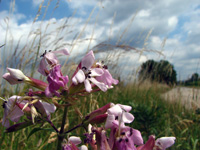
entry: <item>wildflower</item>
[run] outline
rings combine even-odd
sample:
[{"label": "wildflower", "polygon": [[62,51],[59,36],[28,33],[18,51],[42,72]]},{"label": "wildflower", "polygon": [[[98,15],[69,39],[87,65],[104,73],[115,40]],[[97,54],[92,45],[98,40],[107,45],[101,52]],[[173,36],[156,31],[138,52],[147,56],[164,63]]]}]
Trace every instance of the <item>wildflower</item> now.
[{"label": "wildflower", "polygon": [[120,123],[130,123],[134,120],[134,116],[130,113],[128,112],[132,109],[131,106],[126,105],[116,104],[117,105],[112,104],[112,107],[107,110],[108,116],[105,124],[105,128],[107,129],[112,127],[113,125],[113,123],[119,124]]},{"label": "wildflower", "polygon": [[69,136],[68,143],[67,141],[64,145],[63,143],[63,147],[62,150],[88,150],[88,148],[84,145],[82,145],[82,146],[78,148],[76,145],[78,145],[82,142],[81,141],[80,137],[72,136],[70,138]]},{"label": "wildflower", "polygon": [[46,118],[50,119],[50,114],[55,112],[56,108],[57,107],[53,104],[49,104],[51,103],[44,102],[40,100],[33,104],[34,106],[43,117],[48,117]]},{"label": "wildflower", "polygon": [[60,95],[60,93],[58,91],[61,87],[65,89],[66,89],[66,84],[67,84],[69,80],[68,81],[68,76],[63,76],[60,69],[61,66],[59,65],[57,65],[55,66],[51,69],[49,74],[48,75],[47,80],[49,84],[45,90],[45,93],[47,97],[51,97],[52,95],[53,94],[54,94],[59,97]]},{"label": "wildflower", "polygon": [[48,66],[50,66],[50,68],[53,68],[54,66],[59,64],[59,63],[55,54],[58,54],[69,55],[68,51],[66,50],[68,49],[61,49],[63,50],[53,51],[48,51],[50,52],[44,51],[46,52],[42,55],[40,56],[43,57],[41,61],[40,62],[38,70],[38,73],[39,71],[42,75],[47,76],[49,73]]},{"label": "wildflower", "polygon": [[9,120],[7,119],[9,119],[14,122],[18,122],[20,118],[20,117],[24,115],[24,112],[15,104],[24,105],[26,104],[22,101],[23,102],[19,102],[19,99],[22,97],[18,96],[13,96],[9,98],[8,99],[7,101],[1,98],[3,100],[4,100],[3,106],[4,110],[3,121],[2,120],[2,125],[8,128],[10,125]]},{"label": "wildflower", "polygon": [[124,123],[130,123],[134,120],[134,116],[130,113],[128,112],[132,109],[131,106],[118,104],[111,104],[111,106],[107,111],[108,116],[105,124],[105,129],[111,128],[111,131],[110,136],[108,142],[111,149],[122,150],[120,149],[125,150],[125,149],[130,150],[134,149],[136,150],[135,144],[138,145],[139,145],[143,144],[143,140],[140,131],[137,130],[129,127],[124,125],[126,124]]},{"label": "wildflower", "polygon": [[101,127],[92,127],[92,132],[95,136],[94,135],[96,142],[93,140],[90,142],[91,147],[95,150],[99,149],[104,150],[111,150],[110,146],[109,146],[107,137],[106,136],[106,131]]},{"label": "wildflower", "polygon": [[163,137],[159,138],[156,140],[155,141],[155,136],[151,135],[148,140],[144,145],[137,147],[137,150],[164,150],[169,147],[170,147],[175,143],[175,139],[177,138],[173,137]]},{"label": "wildflower", "polygon": [[103,91],[105,92],[107,89],[106,85],[102,82],[97,81],[95,78],[95,77],[103,75],[104,72],[103,71],[101,68],[92,68],[93,64],[94,64],[95,58],[93,52],[94,51],[90,51],[82,60],[77,69],[78,69],[74,76],[73,76],[72,80],[73,84],[77,85],[79,83],[84,83],[86,91],[89,92],[93,91],[92,90],[92,84],[91,86],[90,82],[98,87]]},{"label": "wildflower", "polygon": [[97,150],[96,133],[95,135],[95,133],[96,129],[95,131],[96,127],[95,129],[91,124],[88,124],[88,133],[86,133],[83,135],[87,137],[84,139],[84,143],[89,144],[90,144],[90,145],[92,149],[93,150]]},{"label": "wildflower", "polygon": [[138,145],[144,144],[143,143],[143,139],[141,135],[140,131],[137,130],[130,127],[126,126],[123,124],[117,124],[113,123],[113,127],[112,125],[111,130],[110,136],[108,142],[111,149],[120,150],[131,150],[135,149],[136,150],[135,144]]},{"label": "wildflower", "polygon": [[107,88],[112,88],[112,84],[116,85],[120,82],[118,80],[114,79],[113,78],[111,74],[110,73],[107,68],[109,68],[107,66],[102,63],[104,62],[100,62],[96,63],[97,67],[103,68],[102,69],[104,73],[100,76],[97,76],[96,79],[97,81],[102,82],[106,85],[109,87]]}]

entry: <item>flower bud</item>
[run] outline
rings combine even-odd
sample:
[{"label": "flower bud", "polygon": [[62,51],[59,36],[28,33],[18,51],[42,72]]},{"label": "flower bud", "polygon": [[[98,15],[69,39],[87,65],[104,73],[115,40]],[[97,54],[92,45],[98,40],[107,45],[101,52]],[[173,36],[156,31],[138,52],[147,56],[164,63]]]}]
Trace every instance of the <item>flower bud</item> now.
[{"label": "flower bud", "polygon": [[29,81],[30,79],[26,76],[24,75],[22,71],[18,69],[8,68],[7,69],[9,73],[5,73],[3,76],[4,79],[8,81],[11,85],[15,84],[22,83],[25,81]]},{"label": "flower bud", "polygon": [[[111,103],[109,103],[104,106],[92,112],[88,115],[85,117],[85,121],[89,122],[90,123],[95,123],[96,120],[96,123],[101,122],[105,121],[103,120],[107,118],[107,114],[105,114],[110,107],[111,105]],[[101,120],[98,120],[99,119]]]},{"label": "flower bud", "polygon": [[33,122],[23,122],[21,123],[16,124],[12,126],[11,126],[4,131],[8,133],[9,132],[14,132],[27,127],[33,124],[31,123]]}]

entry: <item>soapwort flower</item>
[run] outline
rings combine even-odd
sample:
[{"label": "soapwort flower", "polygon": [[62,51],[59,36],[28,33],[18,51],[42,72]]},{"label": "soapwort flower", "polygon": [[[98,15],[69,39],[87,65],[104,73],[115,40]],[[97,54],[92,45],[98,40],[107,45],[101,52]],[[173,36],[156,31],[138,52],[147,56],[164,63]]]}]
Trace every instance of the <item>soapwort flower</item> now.
[{"label": "soapwort flower", "polygon": [[45,90],[45,93],[47,97],[51,97],[54,94],[59,97],[60,95],[61,94],[57,91],[61,88],[65,88],[64,89],[68,88],[66,86],[69,80],[68,81],[68,76],[64,76],[62,75],[60,67],[62,66],[59,65],[57,65],[51,69],[49,74],[48,75],[47,80],[49,84]]},{"label": "soapwort flower", "polygon": [[89,92],[93,91],[92,90],[92,86],[91,83],[95,85],[101,89],[101,90],[105,92],[107,89],[106,85],[102,82],[100,82],[95,79],[97,78],[95,77],[102,76],[104,72],[103,71],[101,68],[93,68],[93,65],[95,61],[95,57],[94,56],[93,51],[90,51],[82,60],[77,69],[77,70],[73,76],[72,79],[73,84],[76,85],[79,83],[84,83],[86,91]]},{"label": "soapwort flower", "polygon": [[[7,119],[9,119],[14,122],[18,122],[22,115],[23,117],[24,113],[18,106],[19,105],[24,105],[26,104],[22,101],[23,102],[19,102],[20,97],[21,98],[20,96],[15,96],[15,95],[11,97],[6,100],[2,98],[1,99],[5,102],[3,103],[4,113],[3,118],[2,125],[8,128],[10,125],[9,120]],[[26,110],[28,111],[27,108]]]},{"label": "soapwort flower", "polygon": [[40,62],[38,70],[38,73],[39,71],[42,75],[47,76],[49,73],[49,69],[47,68],[51,68],[50,69],[54,67],[54,66],[59,64],[59,62],[56,56],[56,54],[69,55],[69,51],[68,53],[67,49],[61,49],[63,50],[53,51],[48,51],[50,52],[45,51],[45,53],[40,56],[43,57]]},{"label": "soapwort flower", "polygon": [[114,79],[108,70],[108,67],[106,65],[105,66],[103,62],[98,62],[96,63],[97,67],[102,68],[103,72],[104,72],[101,76],[97,76],[96,79],[97,81],[102,82],[106,85],[107,85],[108,88],[113,88],[112,84],[116,85],[120,82],[118,80]]},{"label": "soapwort flower", "polygon": [[33,98],[26,96],[28,97],[17,96],[15,95],[5,100],[2,98],[0,99],[4,100],[3,106],[4,110],[4,114],[3,118],[2,125],[8,128],[10,126],[9,122],[8,118],[9,119],[14,122],[18,122],[20,118],[24,115],[26,115],[28,119],[32,120],[33,124],[34,122],[35,117],[39,116],[39,113],[41,117],[48,119],[50,119],[50,113],[51,113],[55,112],[56,108],[54,105],[55,104],[50,104],[46,102],[42,102],[41,100],[32,100]]},{"label": "soapwort flower", "polygon": [[82,142],[80,138],[81,137],[72,136],[68,138],[68,142],[66,141],[63,145],[62,150],[88,150],[87,146],[83,145],[79,147],[76,146],[78,145]]},{"label": "soapwort flower", "polygon": [[41,56],[43,57],[40,62],[40,64],[38,70],[42,75],[47,76],[47,80],[49,84],[48,85],[45,90],[45,93],[47,97],[52,97],[53,95],[60,96],[60,92],[57,90],[61,90],[63,89],[67,90],[68,76],[63,76],[62,72],[61,71],[61,67],[55,54],[59,53],[57,54],[69,55],[67,49],[61,49],[63,50],[55,51],[48,51],[50,52],[45,51],[45,53]]},{"label": "soapwort flower", "polygon": [[134,116],[130,113],[129,112],[132,108],[132,107],[127,105],[117,104],[116,105],[112,103],[111,109],[110,107],[107,111],[108,116],[106,120],[105,127],[107,129],[112,127],[113,125],[113,123],[118,124],[130,123],[134,120]]},{"label": "soapwort flower", "polygon": [[120,150],[136,150],[136,149],[135,145],[139,145],[143,144],[143,139],[141,135],[140,131],[124,125],[121,125],[113,123],[113,127],[112,125],[111,130],[110,136],[108,142],[111,149]]}]

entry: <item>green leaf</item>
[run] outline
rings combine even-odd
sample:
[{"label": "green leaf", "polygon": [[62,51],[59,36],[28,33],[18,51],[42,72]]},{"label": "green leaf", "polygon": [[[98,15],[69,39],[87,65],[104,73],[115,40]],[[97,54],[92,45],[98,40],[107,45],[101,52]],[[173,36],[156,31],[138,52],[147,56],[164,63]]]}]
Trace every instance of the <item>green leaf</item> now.
[{"label": "green leaf", "polygon": [[55,130],[51,128],[34,128],[29,134],[27,138],[27,140],[28,140],[30,136],[39,131],[49,131],[53,132]]}]

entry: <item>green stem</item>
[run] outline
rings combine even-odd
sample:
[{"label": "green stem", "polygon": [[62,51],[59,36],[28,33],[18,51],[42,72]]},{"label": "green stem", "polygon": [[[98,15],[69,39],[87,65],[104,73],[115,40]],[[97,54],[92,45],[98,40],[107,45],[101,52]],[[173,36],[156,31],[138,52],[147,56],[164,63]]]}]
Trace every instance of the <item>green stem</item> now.
[{"label": "green stem", "polygon": [[66,134],[82,126],[83,124],[82,123],[69,130],[63,133]]},{"label": "green stem", "polygon": [[57,150],[61,150],[62,148],[62,143],[65,136],[64,132],[64,128],[66,121],[67,114],[68,108],[69,107],[65,107],[64,110],[64,112],[62,120],[61,128],[59,134],[58,132],[58,137]]}]

